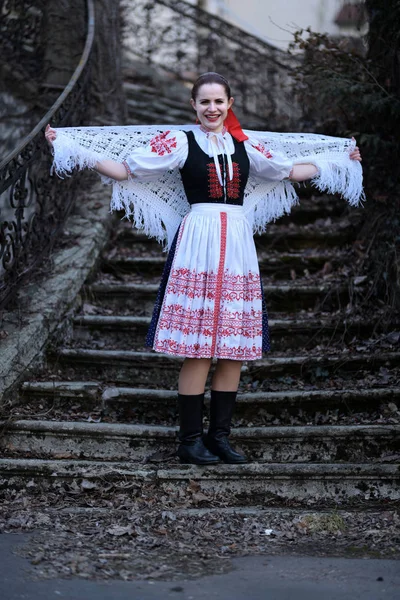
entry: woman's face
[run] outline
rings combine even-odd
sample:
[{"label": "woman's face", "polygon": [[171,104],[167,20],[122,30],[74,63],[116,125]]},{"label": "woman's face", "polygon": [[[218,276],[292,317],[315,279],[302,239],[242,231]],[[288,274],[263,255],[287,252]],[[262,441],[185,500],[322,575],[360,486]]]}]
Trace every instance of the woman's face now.
[{"label": "woman's face", "polygon": [[207,129],[217,133],[221,131],[229,109],[232,106],[233,98],[228,98],[224,86],[217,83],[208,83],[200,86],[195,100],[191,99],[191,104],[196,112],[199,122]]}]

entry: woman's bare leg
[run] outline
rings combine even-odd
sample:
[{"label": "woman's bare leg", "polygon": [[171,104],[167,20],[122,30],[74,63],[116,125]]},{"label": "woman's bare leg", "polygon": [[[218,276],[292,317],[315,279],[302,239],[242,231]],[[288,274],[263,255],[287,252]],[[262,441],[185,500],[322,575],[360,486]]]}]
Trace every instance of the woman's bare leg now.
[{"label": "woman's bare leg", "polygon": [[229,391],[236,392],[238,388],[240,378],[242,362],[240,361],[225,359],[218,359],[217,366],[212,379],[212,389],[219,391]]},{"label": "woman's bare leg", "polygon": [[214,455],[204,446],[203,439],[203,413],[204,391],[207,377],[211,363],[211,359],[194,359],[186,358],[182,366],[179,378],[178,408],[179,412],[179,434],[180,444],[178,450],[178,456],[183,463],[204,465],[217,463],[220,460]]},{"label": "woman's bare leg", "polygon": [[204,393],[205,386],[208,374],[211,364],[211,359],[206,359],[186,358],[182,366],[179,377],[179,383],[178,388],[179,394],[186,395],[196,395]]}]

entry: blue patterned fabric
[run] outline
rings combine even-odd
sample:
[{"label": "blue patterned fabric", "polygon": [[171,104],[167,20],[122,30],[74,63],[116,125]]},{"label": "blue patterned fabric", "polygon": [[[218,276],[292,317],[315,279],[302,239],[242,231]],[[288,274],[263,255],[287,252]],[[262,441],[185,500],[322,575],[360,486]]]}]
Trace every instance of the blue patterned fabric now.
[{"label": "blue patterned fabric", "polygon": [[268,316],[266,303],[263,286],[261,278],[260,279],[261,290],[262,296],[262,352],[269,352],[271,348],[270,343],[270,338],[268,320]]},{"label": "blue patterned fabric", "polygon": [[170,273],[174,257],[180,228],[178,228],[167,257],[166,263],[163,270],[159,289],[157,295],[149,328],[146,338],[146,346],[153,347],[156,329],[159,318]]}]

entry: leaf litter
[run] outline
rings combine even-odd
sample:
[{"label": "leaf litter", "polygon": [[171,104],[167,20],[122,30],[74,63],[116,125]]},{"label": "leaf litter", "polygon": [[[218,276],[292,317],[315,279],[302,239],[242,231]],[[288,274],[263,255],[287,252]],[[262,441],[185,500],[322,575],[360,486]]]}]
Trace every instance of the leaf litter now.
[{"label": "leaf litter", "polygon": [[0,532],[32,532],[27,543],[16,551],[30,560],[32,575],[37,578],[78,577],[85,579],[155,580],[160,579],[172,580],[228,572],[232,567],[229,559],[240,556],[282,554],[300,555],[386,557],[400,560],[400,513],[397,505],[375,508],[358,506],[358,510],[341,510],[326,506],[317,511],[301,507],[229,507],[222,497],[211,497],[196,480],[189,481],[186,490],[164,493],[150,484],[146,487],[135,482],[93,482],[84,479],[79,482],[54,482],[51,489],[42,488],[32,480],[25,489],[4,491],[3,509],[0,518]]}]

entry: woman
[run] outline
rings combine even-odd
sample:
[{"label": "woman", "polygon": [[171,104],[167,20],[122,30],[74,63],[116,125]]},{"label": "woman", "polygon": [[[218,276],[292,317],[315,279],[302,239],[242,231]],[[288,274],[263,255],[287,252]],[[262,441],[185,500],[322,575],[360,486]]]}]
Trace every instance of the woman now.
[{"label": "woman", "polygon": [[[256,360],[269,348],[268,323],[252,230],[262,230],[268,221],[288,211],[297,199],[289,182],[300,182],[311,179],[321,188],[340,192],[355,205],[362,195],[359,170],[354,170],[349,163],[362,160],[354,142],[304,134],[268,134],[269,145],[258,136],[245,135],[231,110],[233,99],[227,79],[213,72],[201,75],[193,86],[191,100],[199,125],[183,130],[162,130],[152,138],[147,146],[128,152],[125,132],[111,131],[102,152],[95,140],[109,134],[92,130],[60,130],[61,144],[55,130],[47,127],[46,138],[54,146],[56,171],[65,172],[76,166],[92,166],[103,176],[118,182],[128,182],[129,186],[114,188],[113,208],[125,207],[127,215],[131,216],[134,202],[135,222],[151,235],[172,237],[173,210],[183,216],[170,249],[147,340],[155,351],[185,357],[179,378],[178,401],[180,422],[178,455],[181,462],[193,464],[244,463],[248,459],[231,448],[228,438],[243,360]],[[205,384],[213,357],[218,359],[212,381],[209,431],[203,438],[202,421]],[[180,213],[174,204],[179,193],[163,193],[177,190],[168,181],[168,173],[176,174],[179,169],[187,203]],[[139,186],[158,180],[159,190],[145,205],[141,203],[148,190]],[[157,211],[153,208],[160,198],[165,202]],[[105,156],[117,156],[117,160],[111,160]],[[116,139],[120,147],[115,151]]]}]

